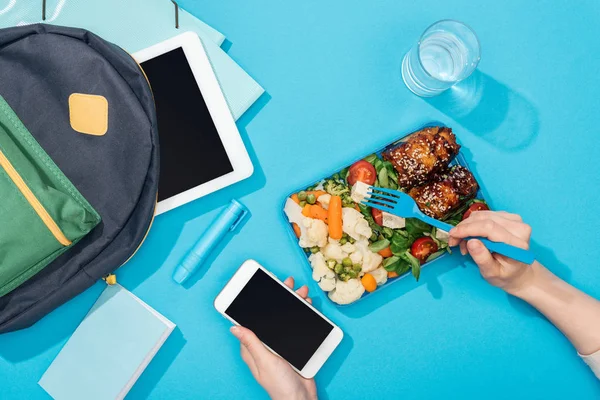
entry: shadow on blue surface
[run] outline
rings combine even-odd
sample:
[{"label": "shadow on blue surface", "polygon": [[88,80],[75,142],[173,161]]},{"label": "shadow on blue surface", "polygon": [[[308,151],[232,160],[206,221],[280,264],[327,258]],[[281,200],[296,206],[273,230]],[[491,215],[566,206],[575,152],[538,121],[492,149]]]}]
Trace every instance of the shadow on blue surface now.
[{"label": "shadow on blue surface", "polygon": [[[18,363],[27,360],[47,351],[58,343],[64,341],[74,332],[104,288],[105,283],[98,283],[71,301],[55,310],[49,315],[43,318],[31,327],[15,332],[0,335],[0,357],[12,363]],[[60,349],[56,349],[56,355]]]},{"label": "shadow on blue surface", "polygon": [[443,288],[439,281],[440,276],[464,264],[464,261],[459,253],[453,251],[453,254],[434,261],[425,268],[423,268],[418,282],[410,275],[403,278],[399,281],[388,287],[381,288],[379,294],[372,296],[367,296],[358,303],[345,307],[339,307],[340,312],[351,318],[361,318],[382,307],[388,303],[419,287],[426,285],[427,289],[435,299],[441,299],[443,296]]},{"label": "shadow on blue surface", "polygon": [[329,385],[351,352],[353,347],[354,341],[345,331],[343,340],[328,360],[322,369],[315,378],[317,385],[319,399],[324,400],[330,399],[326,392],[326,389]]},{"label": "shadow on blue surface", "polygon": [[231,50],[232,42],[230,40],[226,39],[225,39],[221,45],[222,50],[226,52],[229,52],[230,48]]},{"label": "shadow on blue surface", "polygon": [[487,141],[494,146],[507,151],[516,151],[526,149],[538,135],[540,127],[539,114],[535,106],[522,95],[477,69],[471,76],[439,96],[425,99],[431,105],[459,123],[473,133]]},{"label": "shadow on blue surface", "polygon": [[185,339],[180,329],[176,328],[171,334],[163,346],[159,351],[135,384],[127,396],[127,398],[136,399],[145,399],[149,397],[154,388],[160,381],[162,377],[176,358],[183,348],[187,341]]}]

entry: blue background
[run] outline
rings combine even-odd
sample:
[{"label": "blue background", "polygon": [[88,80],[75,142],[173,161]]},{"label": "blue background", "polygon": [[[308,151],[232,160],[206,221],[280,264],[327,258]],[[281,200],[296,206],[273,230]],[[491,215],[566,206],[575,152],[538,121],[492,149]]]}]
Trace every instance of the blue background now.
[{"label": "blue background", "polygon": [[[345,340],[316,378],[322,398],[438,398],[591,399],[600,397],[600,386],[565,338],[533,309],[485,283],[469,260],[455,254],[425,269],[418,284],[409,278],[351,307],[340,309],[329,303],[314,283],[288,236],[279,208],[286,193],[394,139],[420,123],[439,119],[455,130],[493,208],[518,212],[534,227],[533,248],[539,260],[564,279],[600,298],[598,188],[600,184],[597,115],[600,105],[597,55],[600,48],[600,4],[596,1],[431,1],[268,0],[245,2],[180,0],[181,5],[228,36],[229,53],[268,91],[238,123],[256,168],[253,178],[158,217],[145,245],[134,259],[118,271],[118,281],[179,326],[130,392],[130,398],[266,398],[241,360],[236,340],[228,332],[229,325],[211,306],[216,295],[244,259],[255,258],[282,278],[292,275],[309,284],[317,306],[346,332]],[[399,73],[402,56],[430,23],[448,17],[471,24],[482,44],[482,59],[478,72],[460,87],[430,101],[416,97],[404,87]],[[25,331],[0,336],[0,398],[48,398],[37,382],[104,287],[101,282]],[[184,288],[170,280],[175,264],[230,198],[239,198],[251,209],[252,216],[237,235],[230,237],[205,269]]]}]

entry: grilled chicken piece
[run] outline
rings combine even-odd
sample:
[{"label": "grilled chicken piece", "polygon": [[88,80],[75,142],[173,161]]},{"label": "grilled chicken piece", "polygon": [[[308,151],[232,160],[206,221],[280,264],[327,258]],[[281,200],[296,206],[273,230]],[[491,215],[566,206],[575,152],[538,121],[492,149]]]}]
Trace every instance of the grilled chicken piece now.
[{"label": "grilled chicken piece", "polygon": [[435,174],[445,169],[459,151],[460,147],[456,142],[455,136],[450,128],[440,127],[428,127],[414,134],[405,142],[383,153],[383,158],[392,163],[399,175],[398,180],[399,186],[406,189],[425,183]]},{"label": "grilled chicken piece", "polygon": [[479,188],[478,184],[471,172],[462,166],[454,166],[452,169],[444,171],[440,174],[436,174],[430,183],[414,188],[409,191],[409,195],[414,198],[419,208],[427,215],[437,219],[442,219],[449,215],[451,211],[457,208],[466,201],[474,198]]}]

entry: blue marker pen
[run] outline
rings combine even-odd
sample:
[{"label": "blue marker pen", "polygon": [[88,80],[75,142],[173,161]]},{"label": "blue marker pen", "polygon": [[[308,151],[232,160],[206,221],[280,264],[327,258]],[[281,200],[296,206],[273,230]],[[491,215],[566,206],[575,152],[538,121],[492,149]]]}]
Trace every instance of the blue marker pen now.
[{"label": "blue marker pen", "polygon": [[248,213],[248,209],[236,200],[232,200],[230,205],[224,209],[222,213],[213,222],[191,250],[174,271],[173,278],[177,283],[182,284],[197,270],[206,259],[217,244],[225,237],[227,233],[233,231],[245,217]]}]

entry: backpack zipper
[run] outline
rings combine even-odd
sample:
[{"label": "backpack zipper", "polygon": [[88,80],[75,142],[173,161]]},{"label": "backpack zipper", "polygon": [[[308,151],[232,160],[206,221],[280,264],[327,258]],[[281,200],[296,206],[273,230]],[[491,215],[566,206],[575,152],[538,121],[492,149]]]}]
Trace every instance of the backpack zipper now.
[{"label": "backpack zipper", "polygon": [[72,243],[64,234],[60,228],[31,190],[1,150],[0,151],[0,167],[6,172],[10,179],[24,197],[29,204],[34,210],[48,229],[60,244],[66,247],[71,245]]}]

